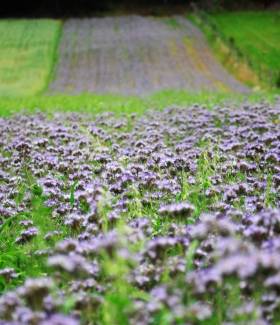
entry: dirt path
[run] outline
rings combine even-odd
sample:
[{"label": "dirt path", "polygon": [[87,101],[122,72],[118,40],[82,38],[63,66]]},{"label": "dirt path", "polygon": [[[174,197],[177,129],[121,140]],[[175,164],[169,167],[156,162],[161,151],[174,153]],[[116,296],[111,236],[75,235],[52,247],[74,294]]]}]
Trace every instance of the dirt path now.
[{"label": "dirt path", "polygon": [[55,80],[50,86],[50,92],[56,92],[79,93],[83,92],[112,93],[143,95],[165,89],[181,89],[193,91],[207,90],[212,91],[228,91],[245,92],[249,90],[229,75],[213,56],[209,49],[202,33],[185,18],[180,16],[175,16],[167,18],[161,18],[134,16],[82,19],[70,19],[65,23],[60,48],[60,57],[57,68]]}]

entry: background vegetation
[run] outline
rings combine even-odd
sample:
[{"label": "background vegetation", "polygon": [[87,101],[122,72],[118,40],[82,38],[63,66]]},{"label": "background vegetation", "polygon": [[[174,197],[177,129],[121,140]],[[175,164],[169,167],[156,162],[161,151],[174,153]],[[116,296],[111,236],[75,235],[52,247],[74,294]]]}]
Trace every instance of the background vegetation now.
[{"label": "background vegetation", "polygon": [[190,19],[200,27],[204,32],[210,45],[218,58],[238,79],[247,84],[252,86],[263,87],[268,89],[280,87],[280,65],[279,61],[280,51],[279,43],[280,35],[280,16],[279,11],[266,11],[262,12],[256,11],[230,12],[222,12],[208,13],[199,10],[194,14],[189,15]]},{"label": "background vegetation", "polygon": [[219,31],[236,47],[240,50],[240,52],[250,64],[257,72],[261,79],[263,79],[270,83],[280,87],[280,45],[279,41],[280,37],[280,13],[276,11],[274,12],[226,12],[214,14],[210,16],[218,31]]},{"label": "background vegetation", "polygon": [[61,22],[53,20],[0,20],[0,27],[0,92],[1,96],[17,96],[34,95],[44,90],[48,84],[56,58],[56,48],[58,43],[61,26]]},{"label": "background vegetation", "polygon": [[[148,107],[161,108],[171,105],[187,105],[193,103],[202,103],[212,105],[235,98],[242,100],[243,96],[219,94],[211,94],[204,92],[193,94],[183,91],[163,91],[153,95],[141,98],[135,97],[87,94],[82,94],[75,96],[59,95],[47,96],[44,91],[53,75],[57,59],[57,49],[62,27],[62,22],[58,20],[0,20],[0,27],[0,111],[1,117],[25,108],[29,112],[41,109],[45,111],[64,110],[96,111],[109,110],[122,112],[131,111],[142,112]],[[259,13],[246,13],[226,13],[212,14],[211,18],[227,38],[233,38],[236,43],[256,65],[263,65],[271,71],[277,71],[279,67],[279,30],[274,25],[279,23],[278,16],[275,12]],[[249,96],[252,100],[259,99],[263,94]],[[270,91],[268,96],[271,100],[277,91]],[[258,25],[262,27],[258,35],[255,31]]]}]

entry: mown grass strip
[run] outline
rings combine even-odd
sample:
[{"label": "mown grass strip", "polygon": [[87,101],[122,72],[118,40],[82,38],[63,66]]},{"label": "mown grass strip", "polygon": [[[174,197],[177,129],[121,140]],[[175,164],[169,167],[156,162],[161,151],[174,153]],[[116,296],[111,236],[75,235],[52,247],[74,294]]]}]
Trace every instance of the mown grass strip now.
[{"label": "mown grass strip", "polygon": [[57,112],[75,112],[95,114],[105,111],[110,111],[119,114],[134,113],[141,114],[148,109],[163,109],[170,106],[175,106],[186,107],[195,104],[200,104],[210,108],[223,103],[240,103],[246,101],[256,102],[264,99],[272,103],[275,98],[276,92],[261,92],[249,95],[245,95],[230,93],[216,93],[202,92],[192,93],[185,91],[166,90],[155,93],[153,95],[144,97],[115,95],[99,95],[86,93],[79,95],[52,95],[50,96],[42,95],[23,97],[0,97],[0,116],[3,117],[22,112],[26,114],[37,112],[43,112],[50,114]]}]

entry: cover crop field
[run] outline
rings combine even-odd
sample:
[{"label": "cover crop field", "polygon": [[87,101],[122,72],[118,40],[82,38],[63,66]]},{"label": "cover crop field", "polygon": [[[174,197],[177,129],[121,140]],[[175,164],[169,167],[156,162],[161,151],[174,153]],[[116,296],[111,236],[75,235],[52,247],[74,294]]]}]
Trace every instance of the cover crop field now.
[{"label": "cover crop field", "polygon": [[64,26],[60,48],[60,57],[55,80],[49,87],[55,92],[79,93],[86,92],[109,93],[121,93],[127,95],[141,95],[150,94],[156,91],[171,89],[194,91],[228,91],[245,92],[249,90],[235,80],[222,67],[213,57],[206,44],[204,37],[200,31],[183,17],[158,18],[134,16],[126,16],[122,17],[116,17],[68,20]]},{"label": "cover crop field", "polygon": [[214,57],[199,29],[182,16],[160,17],[127,16],[68,20],[64,22],[49,20],[0,20],[0,318],[0,325],[264,325],[280,324],[280,97],[276,90],[256,93],[230,75]]},{"label": "cover crop field", "polygon": [[[163,111],[151,111],[138,118],[133,114],[116,118],[113,114],[103,113],[94,119],[81,115],[57,115],[51,120],[40,114],[30,117],[18,116],[1,121],[1,212],[2,218],[0,246],[1,285],[4,293],[0,300],[0,317],[8,321],[13,319],[22,324],[78,324],[77,316],[86,324],[219,324],[223,321],[245,324],[264,324],[265,319],[278,319],[278,282],[280,262],[279,239],[280,215],[279,208],[280,156],[279,108],[261,104],[236,108],[217,107],[211,111],[198,106],[187,109],[170,108]],[[62,316],[63,310],[73,316]]]}]

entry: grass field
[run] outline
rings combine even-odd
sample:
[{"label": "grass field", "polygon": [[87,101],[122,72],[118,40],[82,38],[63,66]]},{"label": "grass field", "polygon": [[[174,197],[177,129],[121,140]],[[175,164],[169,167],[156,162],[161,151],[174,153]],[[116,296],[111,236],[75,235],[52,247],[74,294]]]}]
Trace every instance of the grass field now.
[{"label": "grass field", "polygon": [[0,96],[18,96],[33,95],[44,90],[48,85],[56,59],[56,49],[59,39],[61,24],[59,21],[49,20],[0,20],[0,27]]},{"label": "grass field", "polygon": [[272,103],[276,97],[278,92],[266,92],[247,95],[238,94],[207,92],[201,92],[193,93],[185,91],[170,91],[161,91],[149,96],[141,97],[134,96],[112,95],[82,94],[80,95],[53,95],[49,96],[43,95],[19,97],[0,97],[0,117],[7,117],[22,111],[27,114],[41,111],[51,115],[56,112],[76,112],[93,114],[100,113],[104,111],[109,111],[118,114],[126,114],[133,113],[141,114],[150,109],[162,109],[169,106],[186,107],[196,104],[200,104],[212,109],[215,105],[228,104],[238,104],[244,102],[256,103],[263,100]]},{"label": "grass field", "polygon": [[[213,13],[208,15],[209,22],[215,26],[217,33],[221,35],[222,39],[226,39],[230,45],[231,42],[235,48],[239,50],[242,57],[238,58],[242,61],[244,59],[246,60],[261,79],[269,86],[280,87],[280,12],[275,11],[271,12],[233,12]],[[217,47],[216,40],[212,38],[211,31],[206,29],[210,42],[214,47],[223,61],[227,60],[226,59],[221,52],[221,46]],[[244,68],[243,68],[244,75],[246,72]]]}]

